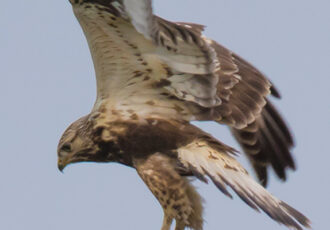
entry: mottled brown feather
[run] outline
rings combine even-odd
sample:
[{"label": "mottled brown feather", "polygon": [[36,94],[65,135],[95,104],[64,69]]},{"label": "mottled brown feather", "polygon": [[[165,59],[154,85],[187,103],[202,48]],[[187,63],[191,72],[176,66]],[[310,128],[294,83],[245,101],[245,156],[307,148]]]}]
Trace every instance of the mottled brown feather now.
[{"label": "mottled brown feather", "polygon": [[202,214],[203,212],[202,199],[195,189],[186,178],[182,177],[175,169],[176,161],[165,155],[160,153],[156,153],[144,158],[134,158],[134,166],[142,179],[160,203],[164,211],[164,223],[168,226],[163,226],[163,229],[169,229],[172,219],[176,219],[176,229],[180,230],[188,227],[197,230],[203,230],[203,219]]},{"label": "mottled brown feather", "polygon": [[[267,169],[270,165],[282,180],[286,180],[286,169],[288,168],[295,169],[295,164],[291,154],[291,149],[293,146],[293,139],[284,121],[283,121],[274,107],[268,100],[261,114],[257,119],[257,120],[244,129],[231,129],[234,135],[247,155],[252,164],[259,179],[264,186],[267,186],[268,177]],[[258,128],[250,128],[249,126],[255,126]]]},{"label": "mottled brown feather", "polygon": [[268,176],[267,169],[270,164],[279,177],[284,180],[286,179],[286,169],[289,168],[295,169],[295,165],[290,151],[293,145],[293,138],[287,126],[275,108],[266,98],[270,94],[278,98],[281,96],[278,91],[262,73],[253,66],[243,59],[215,42],[212,45],[217,53],[221,68],[218,72],[219,79],[218,86],[218,95],[222,100],[223,103],[215,109],[214,115],[214,119],[221,123],[229,125],[235,137],[240,144],[250,160],[260,181],[266,186]]},{"label": "mottled brown feather", "polygon": [[[66,164],[84,161],[107,162],[114,161],[137,169],[138,173],[160,202],[165,212],[163,230],[169,230],[172,218],[177,220],[176,230],[182,230],[187,226],[197,230],[202,230],[202,208],[200,196],[184,177],[193,175],[206,183],[208,177],[225,195],[232,197],[226,187],[232,188],[242,200],[255,210],[261,209],[276,221],[296,229],[301,229],[300,225],[309,227],[308,219],[296,210],[274,197],[252,179],[244,168],[233,158],[235,151],[189,123],[192,120],[213,120],[228,125],[246,153],[263,185],[267,184],[267,172],[270,164],[280,178],[286,179],[286,168],[296,168],[290,152],[293,143],[293,139],[285,123],[274,107],[265,98],[270,94],[279,98],[279,92],[262,73],[246,61],[222,46],[205,38],[201,33],[204,27],[198,24],[169,22],[152,14],[151,0],[110,2],[104,1],[71,1],[85,33],[90,46],[96,71],[98,87],[98,97],[91,115],[80,120],[65,132],[59,146],[59,167],[62,171]],[[70,151],[64,146],[71,145]]]}]

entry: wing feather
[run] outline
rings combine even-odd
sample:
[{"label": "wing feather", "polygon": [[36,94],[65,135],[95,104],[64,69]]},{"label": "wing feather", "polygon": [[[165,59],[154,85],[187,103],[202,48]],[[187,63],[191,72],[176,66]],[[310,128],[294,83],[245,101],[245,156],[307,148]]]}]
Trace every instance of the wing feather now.
[{"label": "wing feather", "polygon": [[[123,104],[140,106],[150,103],[159,108],[159,113],[164,115],[175,114],[175,118],[180,117],[177,112],[173,112],[174,107],[184,111],[181,116],[189,120],[197,113],[197,105],[208,108],[222,103],[217,94],[218,75],[214,74],[218,67],[216,55],[208,40],[203,37],[201,25],[193,24],[173,23],[152,15],[151,1],[135,1],[125,0],[123,5],[117,2],[106,4],[102,1],[77,3],[73,5],[74,12],[84,31],[92,54],[97,79],[98,101],[94,110],[99,110],[101,104],[106,100],[118,109]],[[143,112],[138,111],[139,115],[154,114],[150,108],[146,108]]]},{"label": "wing feather", "polygon": [[202,33],[204,26],[196,24],[177,22],[170,22],[153,15],[151,0],[124,0],[122,4],[116,1],[109,2],[103,1],[88,1],[81,3],[74,3],[74,11],[86,35],[92,55],[96,74],[98,91],[94,111],[110,111],[115,110],[119,117],[129,119],[143,117],[163,117],[184,120],[215,120],[230,126],[235,136],[243,147],[254,167],[260,180],[267,182],[267,165],[272,165],[279,177],[285,179],[285,168],[294,168],[294,163],[290,152],[293,142],[290,132],[278,113],[266,99],[270,93],[276,97],[280,97],[277,90],[260,71],[234,53],[213,41],[206,39]]},{"label": "wing feather", "polygon": [[157,53],[161,59],[167,63],[172,68],[182,72],[196,74],[209,74],[214,72],[218,66],[216,55],[214,51],[207,41],[201,37],[201,29],[191,29],[193,24],[188,25],[188,24],[173,23],[160,18],[153,15],[152,8],[152,0],[142,0],[138,1],[134,0],[124,0],[123,2],[126,11],[133,25],[137,31],[145,36],[145,38],[153,41],[158,47]]},{"label": "wing feather", "polygon": [[[215,115],[219,115],[219,119],[215,116],[214,119],[233,127],[240,129],[245,127],[252,123],[260,113],[263,107],[266,103],[265,97],[269,94],[271,85],[267,78],[246,61],[219,44],[213,41],[212,46],[216,52],[220,65],[220,69],[217,73],[219,78],[218,86],[217,84],[218,95],[222,100],[222,104],[215,108],[216,112]],[[224,116],[221,112],[225,106],[232,111]]]},{"label": "wing feather", "polygon": [[230,198],[231,196],[226,187],[228,186],[247,204],[252,208],[258,211],[260,209],[262,210],[274,220],[291,228],[301,230],[303,226],[310,227],[309,221],[305,216],[282,201],[272,195],[260,185],[253,180],[248,174],[246,170],[232,157],[230,148],[226,148],[223,144],[219,143],[217,148],[213,141],[212,147],[208,145],[208,143],[203,140],[196,140],[191,143],[178,149],[178,157],[181,163],[186,167],[193,170],[193,174],[197,174],[202,175],[202,179],[206,176],[210,178],[219,189]]},{"label": "wing feather", "polygon": [[295,164],[290,151],[294,144],[293,139],[285,123],[272,104],[268,100],[267,103],[263,109],[260,116],[257,117],[256,121],[252,123],[245,128],[239,129],[232,128],[231,130],[235,137],[238,141],[247,155],[251,162],[259,179],[265,187],[266,185],[268,176],[267,169],[268,165],[272,166],[276,173],[282,180],[286,180],[286,169],[288,168],[295,169]]},{"label": "wing feather", "polygon": [[[268,176],[267,169],[268,165],[271,165],[279,177],[284,180],[286,179],[286,168],[295,168],[294,160],[291,155],[291,149],[293,146],[293,138],[287,126],[275,108],[266,97],[270,94],[279,98],[280,95],[278,91],[263,74],[245,60],[213,41],[212,45],[217,53],[220,64],[218,88],[218,95],[222,100],[222,104],[215,108],[214,119],[230,126],[233,134],[240,144],[250,160],[262,184],[266,186]],[[226,114],[222,113],[225,109]]]}]

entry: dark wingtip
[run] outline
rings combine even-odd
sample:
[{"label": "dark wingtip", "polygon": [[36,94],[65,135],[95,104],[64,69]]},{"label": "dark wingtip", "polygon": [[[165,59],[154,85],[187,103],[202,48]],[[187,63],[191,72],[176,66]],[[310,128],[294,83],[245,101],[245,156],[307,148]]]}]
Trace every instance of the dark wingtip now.
[{"label": "dark wingtip", "polygon": [[276,98],[281,99],[281,95],[277,89],[271,81],[271,85],[270,89],[271,95],[275,97]]},{"label": "dark wingtip", "polygon": [[263,166],[264,165],[259,165],[255,163],[253,163],[253,167],[255,171],[256,175],[258,178],[259,182],[263,187],[267,187],[268,181],[268,176],[267,167]]},{"label": "dark wingtip", "polygon": [[261,185],[266,188],[268,184],[268,181],[267,176],[266,178],[259,180]]}]

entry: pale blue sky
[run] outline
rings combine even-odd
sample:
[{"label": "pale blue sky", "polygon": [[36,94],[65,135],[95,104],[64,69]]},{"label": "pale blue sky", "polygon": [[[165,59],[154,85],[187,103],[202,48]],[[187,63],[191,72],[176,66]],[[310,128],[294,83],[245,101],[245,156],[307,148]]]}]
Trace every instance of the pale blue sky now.
[{"label": "pale blue sky", "polygon": [[[8,1],[2,0],[0,10],[0,128],[0,229],[7,230],[92,230],[132,230],[136,229],[151,230],[161,229],[162,210],[134,170],[115,164],[79,164],[68,167],[62,175],[56,168],[56,148],[60,135],[69,124],[91,110],[95,97],[95,83],[93,67],[85,39],[67,0],[46,1],[42,0],[27,1],[23,0]],[[327,229],[330,216],[330,152],[328,148],[330,140],[330,72],[330,0],[275,0],[156,0],[155,7],[157,14],[171,20],[196,22],[207,25],[206,35],[218,41],[253,63],[271,78],[283,95],[283,100],[276,103],[294,131],[297,143],[294,152],[299,170],[290,174],[287,183],[283,183],[272,177],[268,189],[277,196],[303,212],[311,219],[315,230]],[[286,229],[271,220],[264,214],[259,214],[249,208],[237,196],[231,201],[213,186],[195,182],[206,202],[205,230],[229,229],[264,229],[273,230]],[[212,123],[198,123],[206,130],[224,142],[238,148],[226,128]],[[244,156],[239,159],[247,167]]]}]

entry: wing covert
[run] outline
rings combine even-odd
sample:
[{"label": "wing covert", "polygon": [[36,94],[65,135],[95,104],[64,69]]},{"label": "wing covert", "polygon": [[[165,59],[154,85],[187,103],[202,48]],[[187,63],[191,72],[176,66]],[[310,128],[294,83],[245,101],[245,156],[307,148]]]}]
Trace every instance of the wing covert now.
[{"label": "wing covert", "polygon": [[217,95],[222,99],[222,104],[215,108],[214,119],[219,122],[226,124],[232,127],[240,129],[255,121],[256,118],[260,113],[266,102],[265,98],[270,92],[271,85],[267,78],[255,68],[243,59],[219,44],[213,41],[212,45],[217,54],[220,65],[220,69],[217,73],[219,80],[217,87]]}]

